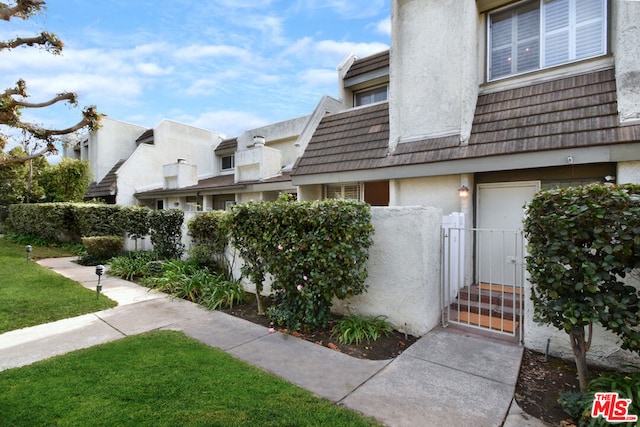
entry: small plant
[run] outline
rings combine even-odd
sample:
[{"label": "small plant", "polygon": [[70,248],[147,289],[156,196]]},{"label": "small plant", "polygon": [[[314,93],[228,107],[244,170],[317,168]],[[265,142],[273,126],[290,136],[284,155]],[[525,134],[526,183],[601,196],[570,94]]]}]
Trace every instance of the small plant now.
[{"label": "small plant", "polygon": [[222,308],[230,308],[245,301],[246,296],[243,286],[237,281],[227,280],[222,274],[218,274],[212,282],[203,286],[202,293],[199,303],[211,310],[216,310]]},{"label": "small plant", "polygon": [[109,273],[114,276],[120,277],[126,280],[132,281],[144,276],[149,275],[149,265],[150,261],[154,260],[155,256],[154,252],[144,251],[132,251],[123,256],[112,258],[108,263],[109,269]]},{"label": "small plant", "polygon": [[331,336],[336,338],[341,344],[350,344],[354,343],[359,344],[363,341],[376,341],[382,334],[387,335],[393,331],[392,325],[388,323],[385,316],[365,317],[355,315],[342,318],[333,327]]}]

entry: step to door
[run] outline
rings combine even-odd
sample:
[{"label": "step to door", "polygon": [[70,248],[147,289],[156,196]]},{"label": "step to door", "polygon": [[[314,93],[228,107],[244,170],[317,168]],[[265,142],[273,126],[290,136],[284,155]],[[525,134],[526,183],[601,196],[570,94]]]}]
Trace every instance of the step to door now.
[{"label": "step to door", "polygon": [[513,320],[503,319],[499,317],[493,317],[481,314],[465,312],[459,312],[457,322],[464,324],[468,324],[502,332],[513,333],[517,330],[519,323],[517,320]]}]

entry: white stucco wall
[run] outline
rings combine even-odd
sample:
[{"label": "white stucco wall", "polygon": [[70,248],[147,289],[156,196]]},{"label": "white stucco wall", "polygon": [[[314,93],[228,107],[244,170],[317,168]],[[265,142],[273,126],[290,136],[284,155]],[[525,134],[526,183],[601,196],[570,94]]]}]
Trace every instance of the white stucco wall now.
[{"label": "white stucco wall", "polygon": [[448,175],[444,176],[394,180],[390,184],[390,201],[392,206],[434,206],[440,208],[444,215],[454,212],[461,212],[461,200],[459,196],[458,191],[461,185],[461,175]]},{"label": "white stucco wall", "polygon": [[136,149],[136,140],[147,128],[116,120],[104,116],[101,120],[101,129],[90,133],[89,138],[88,160],[92,171],[94,181],[100,182],[115,165],[119,161],[128,158]]},{"label": "white stucco wall", "polygon": [[214,170],[214,148],[220,141],[222,137],[219,133],[167,120],[163,120],[154,130],[154,144],[141,144],[122,166],[118,173],[118,188],[117,203],[123,206],[137,204],[133,196],[136,192],[163,187],[164,178],[163,173],[163,165],[176,163],[179,158],[185,159],[187,164],[196,166],[198,177],[211,176]]},{"label": "white stucco wall", "polygon": [[629,183],[636,184],[640,184],[640,161],[632,161],[628,162],[619,162],[617,165],[617,175],[616,179],[619,184]]},{"label": "white stucco wall", "polygon": [[435,0],[413,1],[399,0],[392,3],[392,33],[393,47],[390,54],[390,82],[412,82],[408,84],[393,84],[390,93],[390,145],[392,150],[399,143],[413,139],[446,135],[462,135],[463,140],[468,136],[478,91],[478,34],[479,16],[475,2],[471,0]]},{"label": "white stucco wall", "polygon": [[440,317],[440,240],[442,213],[440,209],[428,207],[372,207],[372,223],[375,229],[374,244],[370,249],[368,265],[367,293],[343,301],[335,300],[333,311],[340,314],[383,315],[398,329],[417,336],[423,335],[438,324]]},{"label": "white stucco wall", "polygon": [[613,0],[612,3],[614,28],[612,46],[615,58],[616,83],[617,87],[617,102],[621,124],[640,123],[640,78],[640,24],[640,2],[636,0]]}]

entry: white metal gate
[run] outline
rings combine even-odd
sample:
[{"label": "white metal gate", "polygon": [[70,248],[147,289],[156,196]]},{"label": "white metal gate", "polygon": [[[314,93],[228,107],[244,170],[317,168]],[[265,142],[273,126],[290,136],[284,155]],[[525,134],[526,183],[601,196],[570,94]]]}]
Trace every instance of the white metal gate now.
[{"label": "white metal gate", "polygon": [[464,228],[455,226],[457,218],[443,220],[442,241],[442,287],[441,292],[442,322],[444,326],[453,323],[515,337],[522,339],[523,323],[522,319],[525,272],[524,264],[525,248],[523,236],[520,230],[499,230]]}]

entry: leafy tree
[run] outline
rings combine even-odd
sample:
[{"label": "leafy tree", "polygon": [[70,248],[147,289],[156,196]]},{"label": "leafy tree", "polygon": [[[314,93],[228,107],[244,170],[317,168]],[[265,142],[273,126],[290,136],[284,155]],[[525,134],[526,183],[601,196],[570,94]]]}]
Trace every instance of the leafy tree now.
[{"label": "leafy tree", "polygon": [[[55,138],[73,133],[82,129],[96,130],[99,126],[101,116],[94,106],[86,107],[82,113],[82,119],[74,125],[63,129],[53,129],[45,128],[36,124],[23,121],[21,117],[22,110],[45,108],[61,102],[65,102],[73,106],[77,105],[77,97],[75,93],[65,92],[56,95],[50,99],[40,102],[27,102],[28,95],[26,82],[20,78],[14,86],[0,92],[0,125],[21,129],[43,142],[44,146],[36,152],[28,153],[20,157],[8,157],[0,152],[0,166],[12,163],[22,163],[56,151]],[[61,53],[64,44],[53,33],[43,32],[32,37],[17,37],[13,39],[4,41],[0,40],[0,50],[11,50],[18,47],[36,46],[56,55]],[[16,0],[8,3],[0,2],[0,20],[9,22],[12,18],[27,19],[43,11],[45,4],[44,0]],[[0,134],[0,148],[4,148],[7,137]]]},{"label": "leafy tree", "polygon": [[77,202],[82,201],[92,180],[90,169],[88,162],[74,159],[65,158],[59,163],[47,167],[41,174],[40,183],[45,191],[47,202]]},{"label": "leafy tree", "polygon": [[[10,163],[0,169],[0,205],[7,206],[11,204],[42,200],[44,197],[44,191],[38,182],[38,177],[41,171],[47,167],[48,163],[45,158],[32,159],[32,164],[22,163]],[[9,151],[7,154],[9,158],[19,158],[25,155],[24,149],[18,146]],[[29,181],[29,167],[31,166],[35,172],[33,178]]]},{"label": "leafy tree", "polygon": [[640,353],[640,291],[622,280],[635,269],[640,268],[640,185],[609,186],[605,185],[592,185],[583,187],[566,188],[540,192],[528,206],[524,230],[529,242],[529,255],[526,261],[532,287],[532,299],[534,303],[534,319],[565,331],[569,336],[576,363],[581,390],[586,391],[588,383],[586,355],[591,343],[592,324],[596,322],[617,335],[622,341],[621,348]]}]

